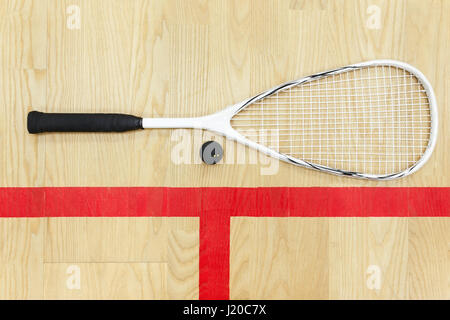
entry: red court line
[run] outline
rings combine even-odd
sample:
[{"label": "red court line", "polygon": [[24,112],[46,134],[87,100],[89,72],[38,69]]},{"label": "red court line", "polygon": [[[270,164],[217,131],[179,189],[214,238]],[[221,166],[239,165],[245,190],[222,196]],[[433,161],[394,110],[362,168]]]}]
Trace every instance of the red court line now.
[{"label": "red court line", "polygon": [[381,187],[362,188],[358,187],[342,188],[315,187],[311,188],[178,188],[156,187],[46,187],[44,188],[0,188],[0,217],[44,217],[99,216],[111,217],[124,216],[180,216],[200,217],[199,299],[227,299],[229,295],[229,249],[230,220],[231,216],[316,217],[325,217],[416,216],[450,216],[450,188],[387,188]]},{"label": "red court line", "polygon": [[215,211],[213,212],[203,212],[200,218],[200,243],[199,276],[199,299],[229,299],[229,251],[230,217],[228,213],[224,211]]}]

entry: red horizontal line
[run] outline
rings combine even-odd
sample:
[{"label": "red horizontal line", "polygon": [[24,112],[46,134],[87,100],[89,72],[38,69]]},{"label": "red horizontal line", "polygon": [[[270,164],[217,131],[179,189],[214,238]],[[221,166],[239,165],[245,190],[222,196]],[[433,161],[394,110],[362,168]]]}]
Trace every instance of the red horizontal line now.
[{"label": "red horizontal line", "polygon": [[201,213],[219,210],[233,216],[289,216],[328,217],[353,216],[357,217],[380,216],[450,216],[450,187],[444,187],[401,187],[397,188],[387,187],[312,187],[306,188],[284,187],[238,188],[215,187],[197,188],[147,187],[22,187],[0,188],[0,217],[57,217],[80,216],[201,216]]}]

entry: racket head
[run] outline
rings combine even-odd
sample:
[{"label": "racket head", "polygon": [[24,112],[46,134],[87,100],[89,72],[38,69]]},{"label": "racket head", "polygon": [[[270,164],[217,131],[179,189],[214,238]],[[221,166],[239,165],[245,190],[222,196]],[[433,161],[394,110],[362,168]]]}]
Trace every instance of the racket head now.
[{"label": "racket head", "polygon": [[[416,171],[425,164],[431,155],[436,143],[438,124],[437,108],[435,94],[429,82],[421,72],[409,64],[392,60],[373,60],[320,73],[282,84],[226,109],[224,113],[229,117],[229,128],[223,131],[229,137],[276,158],[289,163],[333,174],[367,179],[388,180],[406,176]],[[278,137],[272,138],[276,144],[268,142],[271,134]]]}]

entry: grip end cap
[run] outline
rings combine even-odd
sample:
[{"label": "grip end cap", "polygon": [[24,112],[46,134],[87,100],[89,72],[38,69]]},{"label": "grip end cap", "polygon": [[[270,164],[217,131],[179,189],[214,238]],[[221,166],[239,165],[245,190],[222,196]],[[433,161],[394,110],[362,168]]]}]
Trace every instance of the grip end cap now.
[{"label": "grip end cap", "polygon": [[32,111],[28,113],[27,120],[27,127],[28,131],[30,134],[34,134],[42,132],[39,127],[38,125],[39,119],[41,116],[42,112],[34,111]]}]

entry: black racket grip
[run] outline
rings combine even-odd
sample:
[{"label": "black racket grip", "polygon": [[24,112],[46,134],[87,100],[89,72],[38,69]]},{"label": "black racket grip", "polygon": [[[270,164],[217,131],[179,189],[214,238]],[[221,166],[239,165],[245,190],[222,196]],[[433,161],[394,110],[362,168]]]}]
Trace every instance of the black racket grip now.
[{"label": "black racket grip", "polygon": [[143,129],[142,124],[142,118],[124,114],[82,113],[44,113],[36,111],[33,111],[28,114],[27,123],[28,133],[33,134],[47,132],[122,132],[132,130]]}]

